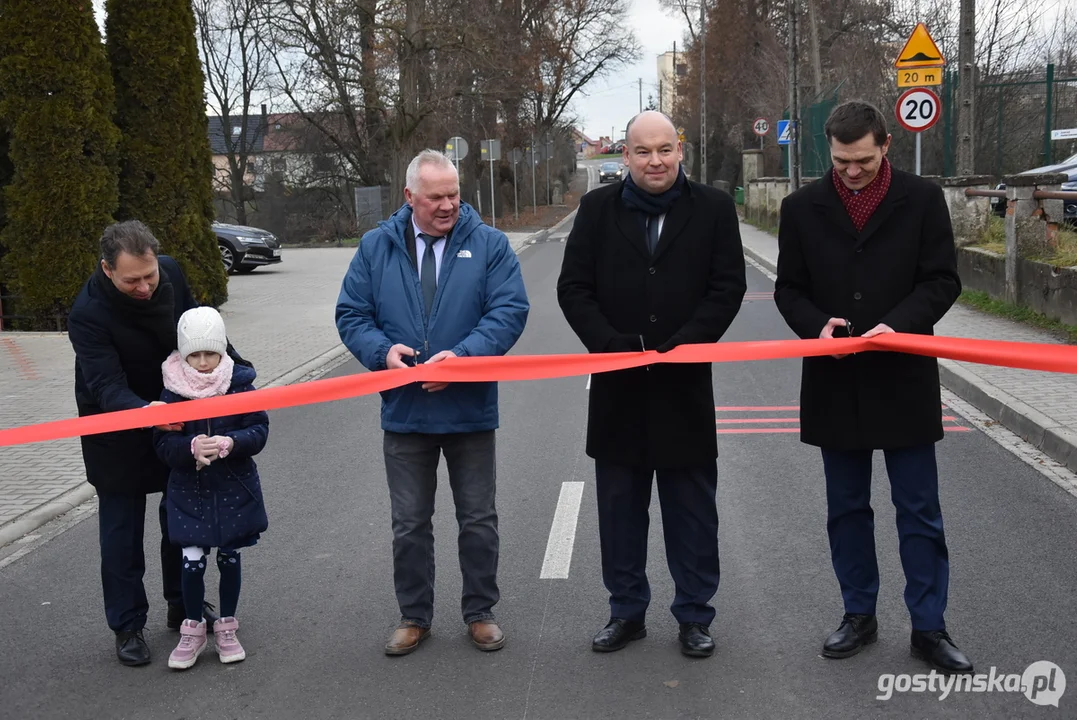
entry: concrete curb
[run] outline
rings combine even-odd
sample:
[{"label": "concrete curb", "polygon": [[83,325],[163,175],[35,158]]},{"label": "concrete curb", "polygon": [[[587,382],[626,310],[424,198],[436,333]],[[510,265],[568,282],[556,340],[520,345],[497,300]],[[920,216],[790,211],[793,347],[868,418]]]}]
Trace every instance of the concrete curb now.
[{"label": "concrete curb", "polygon": [[[1073,472],[1077,473],[1077,433],[1059,424],[1029,405],[1020,401],[951,360],[939,359],[940,383],[959,397],[975,406],[987,415]],[[745,254],[772,272],[776,272],[775,264],[750,248],[744,247]]]},{"label": "concrete curb", "polygon": [[0,548],[21,538],[57,518],[71,511],[80,505],[90,500],[96,495],[95,487],[84,482],[60,496],[24,514],[0,528]]},{"label": "concrete curb", "polygon": [[1013,432],[1073,472],[1077,472],[1077,433],[1063,427],[1039,411],[1013,397],[951,360],[939,359],[940,379],[943,385],[963,399],[969,402]]},{"label": "concrete curb", "polygon": [[544,242],[552,235],[562,230],[564,226],[572,221],[577,213],[578,206],[552,227],[539,230],[531,234],[519,242],[519,245],[513,248],[517,255],[529,245]]},{"label": "concrete curb", "polygon": [[260,389],[265,389],[292,384],[311,373],[316,373],[324,367],[336,363],[341,357],[349,354],[347,348],[339,342],[336,346],[316,357],[272,380]]}]

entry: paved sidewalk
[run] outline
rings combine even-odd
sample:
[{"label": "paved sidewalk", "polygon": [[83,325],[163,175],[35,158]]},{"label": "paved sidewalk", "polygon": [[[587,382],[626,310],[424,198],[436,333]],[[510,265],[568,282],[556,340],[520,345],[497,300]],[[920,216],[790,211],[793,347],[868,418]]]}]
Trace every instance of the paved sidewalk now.
[{"label": "paved sidewalk", "polygon": [[[940,359],[940,374],[943,385],[1072,471],[1077,473],[1077,375],[1023,370]],[[1016,322],[985,314],[956,303],[935,328],[937,334],[952,337],[1057,344],[1062,342],[1052,335]],[[778,253],[777,238],[742,222],[740,228],[746,254],[771,272],[775,272]]]},{"label": "paved sidewalk", "polygon": [[[283,263],[245,275],[234,275],[229,278],[229,299],[221,309],[230,338],[237,350],[254,364],[258,373],[257,388],[289,384],[326,372],[350,358],[338,337],[333,314],[342,279],[355,248],[285,249]],[[0,548],[95,496],[93,488],[86,482],[78,438],[0,449]],[[1,333],[0,338],[0,429],[76,416],[74,397],[74,354],[66,333]],[[545,239],[553,229],[532,233],[507,233],[516,253],[536,238]]]}]

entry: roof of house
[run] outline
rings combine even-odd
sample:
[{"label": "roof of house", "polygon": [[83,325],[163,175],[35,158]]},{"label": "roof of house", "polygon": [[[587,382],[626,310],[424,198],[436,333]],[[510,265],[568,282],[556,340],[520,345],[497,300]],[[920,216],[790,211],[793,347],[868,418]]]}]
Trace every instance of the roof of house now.
[{"label": "roof of house", "polygon": [[[248,115],[245,141],[248,153],[258,153],[264,151],[265,135],[262,115]],[[211,116],[207,119],[209,123],[208,134],[212,154],[221,155],[229,153],[222,117]],[[230,126],[228,130],[230,137],[234,138],[234,142],[238,145],[240,132],[242,127],[242,117],[231,118]]]}]

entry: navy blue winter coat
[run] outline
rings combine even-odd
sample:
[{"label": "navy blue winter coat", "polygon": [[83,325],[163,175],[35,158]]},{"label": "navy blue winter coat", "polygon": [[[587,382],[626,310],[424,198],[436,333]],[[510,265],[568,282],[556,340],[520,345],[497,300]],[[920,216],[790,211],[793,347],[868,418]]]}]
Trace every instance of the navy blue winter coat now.
[{"label": "navy blue winter coat", "polygon": [[[183,431],[174,432],[154,431],[154,444],[158,455],[170,468],[166,501],[170,542],[176,545],[210,547],[231,549],[253,545],[268,525],[257,467],[253,457],[263,449],[268,437],[268,414],[262,410],[248,414],[227,416],[185,423]],[[190,448],[193,438],[199,434],[229,436],[235,444],[226,458],[219,458],[199,471]],[[236,363],[229,394],[252,391],[256,374],[254,369]],[[188,400],[165,388],[160,400],[170,403]]]}]

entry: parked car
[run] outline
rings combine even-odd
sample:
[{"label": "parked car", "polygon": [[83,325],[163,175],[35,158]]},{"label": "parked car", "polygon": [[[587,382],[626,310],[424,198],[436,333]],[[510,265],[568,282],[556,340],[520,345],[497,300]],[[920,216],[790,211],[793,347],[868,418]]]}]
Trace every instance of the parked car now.
[{"label": "parked car", "polygon": [[[1060,190],[1077,192],[1077,155],[1074,155],[1057,164],[1039,167],[1024,171],[1017,174],[1024,175],[1051,173],[1064,174],[1068,176],[1067,181],[1062,184]],[[1070,225],[1077,226],[1077,200],[1064,200],[1063,222]],[[1004,217],[1006,210],[1006,200],[1002,198],[993,198],[991,202],[992,212],[999,217]],[[1005,183],[999,183],[995,188],[999,190],[1005,190]]]},{"label": "parked car", "polygon": [[252,227],[213,222],[212,227],[216,235],[223,264],[227,273],[249,273],[261,266],[275,264],[282,261],[280,244],[277,238],[268,231]]},{"label": "parked car", "polygon": [[615,162],[604,162],[599,169],[599,182],[604,184],[607,180],[612,181],[617,181],[622,179],[624,169],[621,163]]}]

